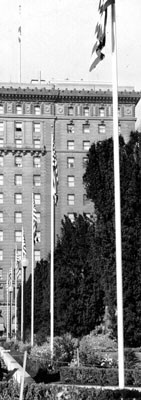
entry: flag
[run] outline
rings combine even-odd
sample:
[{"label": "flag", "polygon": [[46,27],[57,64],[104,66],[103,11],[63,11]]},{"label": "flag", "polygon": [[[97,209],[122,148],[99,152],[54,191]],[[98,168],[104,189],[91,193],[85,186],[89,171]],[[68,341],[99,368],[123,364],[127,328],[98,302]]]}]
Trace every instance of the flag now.
[{"label": "flag", "polygon": [[107,15],[107,9],[109,5],[111,5],[116,1],[114,0],[100,0],[98,10],[98,17],[99,19],[96,26],[95,31],[95,38],[94,45],[92,49],[91,59],[89,71],[91,72],[97,65],[101,60],[103,60],[105,56],[102,50],[105,46],[106,42],[106,35]]},{"label": "flag", "polygon": [[57,159],[56,155],[55,144],[53,140],[53,147],[52,160],[53,176],[53,192],[54,204],[57,205],[58,199],[58,182],[59,184],[58,175]]},{"label": "flag", "polygon": [[20,262],[20,258],[17,252],[17,248],[16,250],[15,255],[15,279],[21,279],[21,269],[19,264]]},{"label": "flag", "polygon": [[13,274],[12,271],[12,263],[11,265],[8,276],[8,287],[12,287]]},{"label": "flag", "polygon": [[33,234],[34,244],[38,242],[37,226],[37,211],[35,205],[34,198],[33,200],[32,215],[33,230]]},{"label": "flag", "polygon": [[20,44],[21,42],[21,26],[19,26],[18,31],[18,40]]},{"label": "flag", "polygon": [[26,244],[24,230],[22,230],[22,257],[25,258],[26,258],[27,253],[26,248]]}]

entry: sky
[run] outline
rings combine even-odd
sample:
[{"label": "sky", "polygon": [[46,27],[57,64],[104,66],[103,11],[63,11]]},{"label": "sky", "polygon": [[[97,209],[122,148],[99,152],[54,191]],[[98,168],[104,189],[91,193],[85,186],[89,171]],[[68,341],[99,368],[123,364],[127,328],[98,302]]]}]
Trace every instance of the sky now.
[{"label": "sky", "polygon": [[[105,52],[105,58],[90,74],[89,69],[91,52],[94,41],[94,33],[97,20],[97,13],[99,0],[0,0],[1,4],[0,23],[0,82],[19,82],[20,72],[20,55],[18,37],[18,28],[21,24],[22,33],[21,40],[21,77],[23,82],[29,83],[33,79],[39,79],[41,70],[41,78],[48,82],[54,80],[63,80],[78,81],[82,80],[94,83],[111,83],[112,79],[111,56],[111,12],[109,7],[108,11],[107,32]],[[116,0],[117,49],[118,71],[118,84],[125,86],[133,86],[137,92],[141,90],[141,0]],[[21,16],[19,13],[19,5],[21,5]]]}]

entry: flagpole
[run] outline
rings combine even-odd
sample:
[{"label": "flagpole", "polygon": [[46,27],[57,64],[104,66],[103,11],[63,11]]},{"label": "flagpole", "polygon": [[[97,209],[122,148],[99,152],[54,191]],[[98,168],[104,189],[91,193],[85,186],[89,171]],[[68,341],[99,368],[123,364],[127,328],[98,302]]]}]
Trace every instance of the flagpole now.
[{"label": "flagpole", "polygon": [[19,21],[20,23],[18,31],[19,33],[18,39],[19,43],[19,80],[21,84],[21,4],[19,4]]},{"label": "flagpole", "polygon": [[124,388],[124,345],[123,322],[123,296],[122,273],[122,256],[121,233],[121,217],[120,194],[120,171],[119,148],[118,120],[118,94],[117,59],[117,54],[116,31],[116,21],[115,2],[111,6],[111,26],[112,48],[112,74],[113,96],[113,125],[114,147],[114,178],[115,200],[115,229],[116,251],[116,265],[117,303],[117,318],[118,340],[118,366],[119,386],[120,390]]},{"label": "flagpole", "polygon": [[33,346],[34,342],[34,242],[33,225],[33,200],[34,202],[33,196],[33,192],[32,194],[32,258],[31,275],[31,346]]},{"label": "flagpole", "polygon": [[15,256],[15,341],[17,337],[17,247],[16,245]]},{"label": "flagpole", "polygon": [[[51,125],[51,264],[50,283],[50,320],[51,318],[50,325],[50,342],[51,356],[51,360],[53,360],[54,344],[54,205],[53,186],[53,149],[54,129],[54,125]],[[55,120],[54,123],[55,125]]]},{"label": "flagpole", "polygon": [[23,341],[23,225],[22,227],[22,250],[21,265],[21,341]]},{"label": "flagpole", "polygon": [[7,338],[8,341],[9,331],[9,303],[8,305],[9,299],[9,289],[8,276],[8,272],[7,275],[7,336],[6,334]]}]

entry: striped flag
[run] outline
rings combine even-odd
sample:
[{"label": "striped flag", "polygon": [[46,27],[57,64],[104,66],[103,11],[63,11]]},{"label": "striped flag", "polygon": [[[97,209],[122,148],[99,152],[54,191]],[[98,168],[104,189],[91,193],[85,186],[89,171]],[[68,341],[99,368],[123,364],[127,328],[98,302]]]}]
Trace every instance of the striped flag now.
[{"label": "striped flag", "polygon": [[11,265],[8,276],[8,287],[12,287],[13,277],[12,264],[11,262]]},{"label": "striped flag", "polygon": [[27,253],[26,248],[26,244],[24,230],[22,230],[22,257],[25,258],[26,258]]},{"label": "striped flag", "polygon": [[33,231],[33,234],[34,244],[38,242],[37,226],[37,211],[35,205],[34,199],[33,199],[32,214]]},{"label": "striped flag", "polygon": [[15,278],[17,279],[21,279],[21,272],[20,263],[19,265],[20,261],[20,258],[17,251],[17,247],[16,249],[15,254]]},{"label": "striped flag", "polygon": [[21,42],[21,26],[19,26],[18,31],[18,40],[20,44]]},{"label": "striped flag", "polygon": [[105,46],[106,42],[106,35],[107,15],[107,10],[108,6],[112,5],[115,1],[116,0],[101,0],[99,1],[98,14],[98,21],[95,30],[95,36],[94,45],[92,51],[90,65],[89,71],[91,72],[97,65],[100,61],[104,59],[105,56],[102,50]]},{"label": "striped flag", "polygon": [[53,148],[52,159],[53,175],[53,192],[54,204],[57,205],[58,199],[58,186],[59,182],[58,178],[58,174],[57,159],[56,155],[55,144],[53,140]]}]

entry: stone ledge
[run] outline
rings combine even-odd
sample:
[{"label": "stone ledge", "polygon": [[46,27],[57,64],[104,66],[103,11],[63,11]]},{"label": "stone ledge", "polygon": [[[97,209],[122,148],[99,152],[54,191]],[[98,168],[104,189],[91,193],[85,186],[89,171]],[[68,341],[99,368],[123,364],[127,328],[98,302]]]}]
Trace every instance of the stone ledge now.
[{"label": "stone ledge", "polygon": [[[18,382],[16,383],[21,384],[23,372],[23,369],[20,364],[15,361],[13,357],[9,354],[9,352],[4,349],[0,345],[0,356],[3,360],[8,370],[9,371],[15,369],[13,368],[17,368],[17,371],[14,373],[13,378]],[[33,383],[34,381],[29,374],[25,371],[24,382],[30,384],[28,383]]]}]

